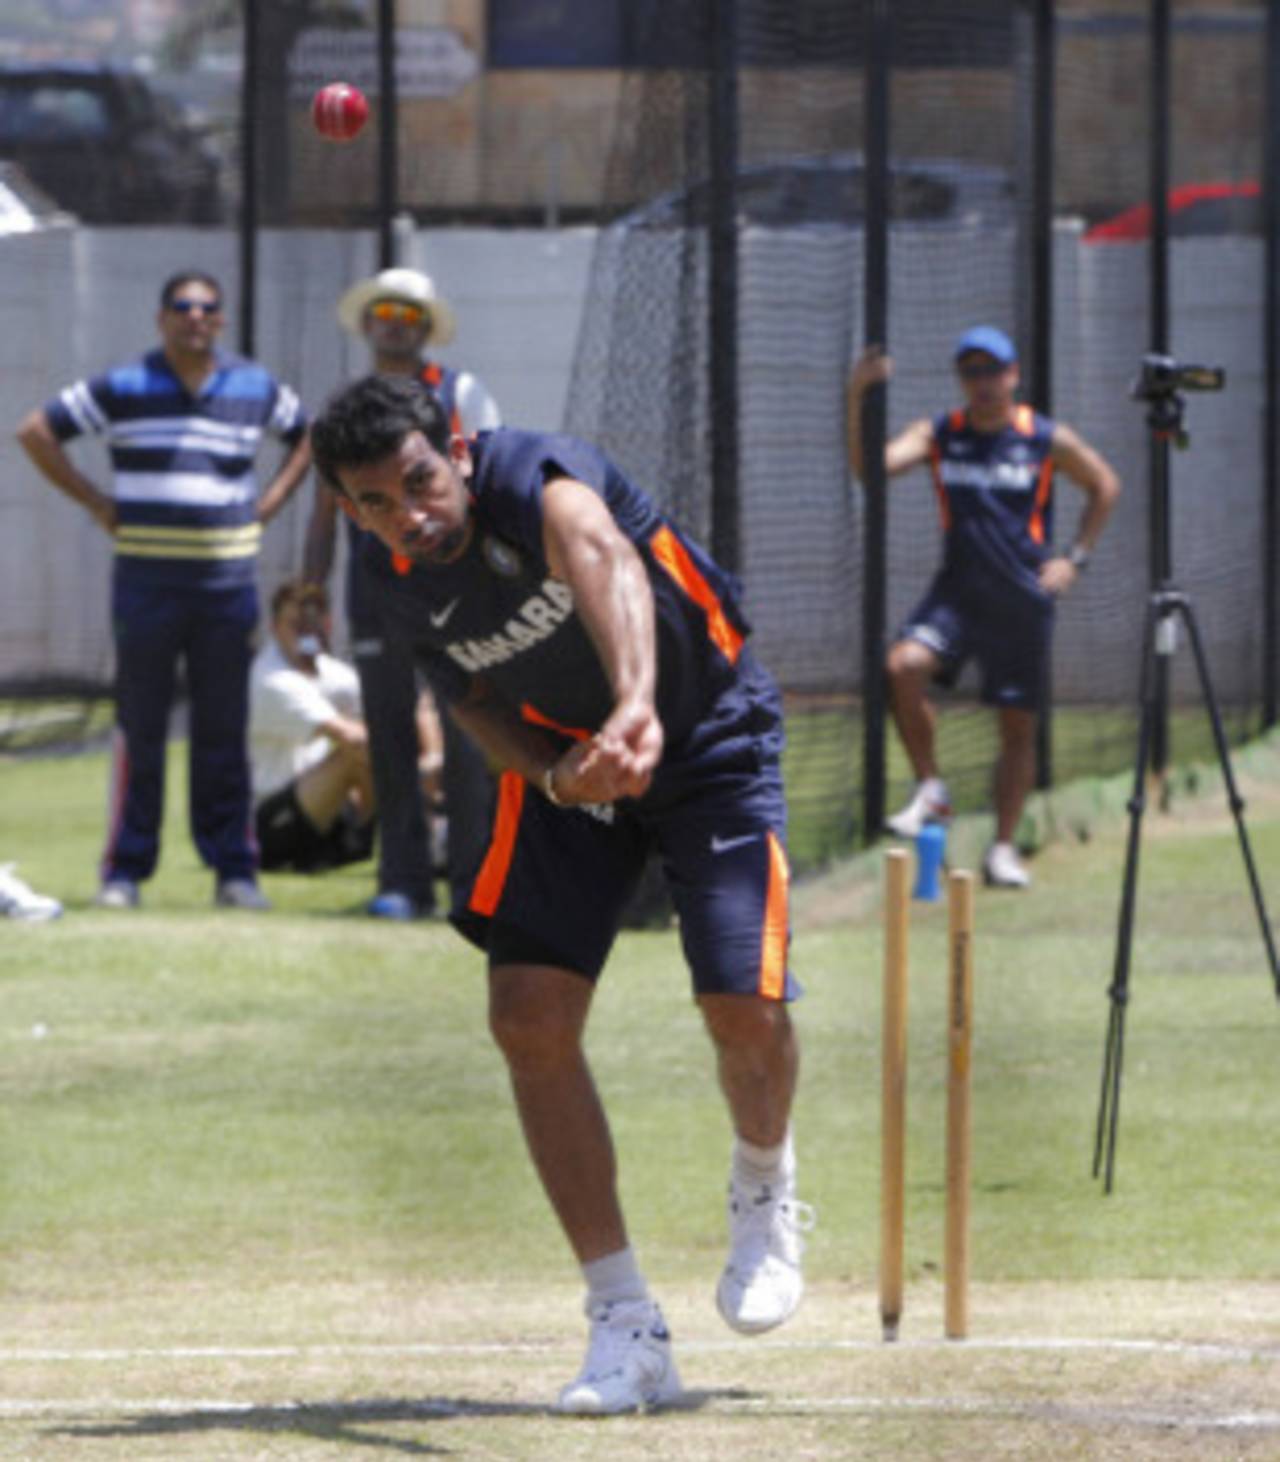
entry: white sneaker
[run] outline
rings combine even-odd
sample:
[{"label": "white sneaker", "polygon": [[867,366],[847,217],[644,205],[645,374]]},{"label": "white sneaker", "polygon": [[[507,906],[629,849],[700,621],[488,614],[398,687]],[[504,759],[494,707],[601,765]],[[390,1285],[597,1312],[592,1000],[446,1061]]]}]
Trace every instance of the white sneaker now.
[{"label": "white sneaker", "polygon": [[786,1322],[800,1305],[804,1287],[800,1264],[803,1247],[802,1234],[814,1228],[815,1210],[794,1198],[794,1179],[786,1178],[775,1184],[763,1184],[751,1190],[732,1177],[729,1188],[730,1254],[717,1288],[716,1301],[721,1315],[731,1328],[745,1334],[761,1334]]},{"label": "white sneaker", "polygon": [[886,829],[896,836],[913,839],[918,836],[924,826],[931,823],[949,823],[952,813],[949,793],[944,780],[932,777],[919,782],[911,800],[896,814],[886,819]]},{"label": "white sneaker", "polygon": [[0,865],[0,916],[26,922],[38,923],[55,919],[63,913],[63,907],[58,900],[37,893],[14,873],[12,864]]},{"label": "white sneaker", "polygon": [[991,886],[1020,889],[1027,888],[1031,882],[1031,876],[1011,843],[998,841],[990,847],[984,860],[983,870],[986,883]]},{"label": "white sneaker", "polygon": [[561,1391],[555,1409],[565,1414],[598,1415],[638,1411],[677,1400],[682,1392],[672,1355],[671,1338],[658,1304],[649,1299],[588,1305],[586,1311],[591,1324],[587,1355],[579,1376]]}]

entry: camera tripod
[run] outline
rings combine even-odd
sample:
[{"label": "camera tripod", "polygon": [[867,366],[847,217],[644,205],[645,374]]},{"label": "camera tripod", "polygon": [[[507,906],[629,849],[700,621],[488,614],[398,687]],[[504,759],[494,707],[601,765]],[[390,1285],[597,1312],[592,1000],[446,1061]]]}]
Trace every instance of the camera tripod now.
[{"label": "camera tripod", "polygon": [[[1190,598],[1171,583],[1168,519],[1169,441],[1185,446],[1188,440],[1183,424],[1184,402],[1175,384],[1194,389],[1218,389],[1222,383],[1220,372],[1216,385],[1206,386],[1191,373],[1202,368],[1180,368],[1163,357],[1147,357],[1133,395],[1149,402],[1148,422],[1155,446],[1152,459],[1154,530],[1159,559],[1156,586],[1148,596],[1144,623],[1140,693],[1140,718],[1132,795],[1128,804],[1129,826],[1112,982],[1108,991],[1110,1005],[1093,1160],[1093,1177],[1104,1175],[1104,1191],[1109,1194],[1113,1186],[1142,818],[1146,801],[1146,778],[1180,621],[1187,630],[1230,807],[1233,816],[1277,996],[1280,1000],[1280,964],[1243,815],[1244,805],[1234,777],[1220,711],[1211,682],[1202,638]],[[1153,372],[1152,362],[1163,363]]]}]

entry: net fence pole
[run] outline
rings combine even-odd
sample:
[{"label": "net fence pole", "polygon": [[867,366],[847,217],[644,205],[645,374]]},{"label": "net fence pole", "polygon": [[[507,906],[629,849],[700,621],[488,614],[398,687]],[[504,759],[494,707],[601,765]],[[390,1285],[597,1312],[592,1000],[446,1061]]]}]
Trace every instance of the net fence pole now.
[{"label": "net fence pole", "polygon": [[377,23],[377,41],[380,100],[378,115],[378,194],[377,203],[379,268],[386,269],[397,263],[394,221],[398,208],[398,108],[396,64],[395,0],[378,0]]},{"label": "net fence pole", "polygon": [[[1150,13],[1149,168],[1149,199],[1151,212],[1149,322],[1151,351],[1164,355],[1169,348],[1168,203],[1171,107],[1171,0],[1152,0]],[[1149,577],[1152,590],[1167,584],[1172,568],[1171,519],[1168,478],[1158,459],[1164,447],[1152,438],[1148,447],[1149,493]],[[1169,759],[1170,656],[1157,656],[1151,768],[1158,777],[1165,772]]]},{"label": "net fence pole", "polygon": [[1263,477],[1263,714],[1263,729],[1270,728],[1280,720],[1280,566],[1276,563],[1280,555],[1280,8],[1269,3],[1266,20],[1264,206],[1264,309],[1263,314],[1265,391]]},{"label": "net fence pole", "polygon": [[[1025,357],[1028,367],[1028,399],[1039,412],[1051,416],[1053,401],[1052,355],[1053,319],[1053,237],[1052,226],[1054,187],[1055,69],[1056,61],[1054,0],[1030,0],[1018,14],[1019,31],[1027,39],[1018,49],[1025,90],[1029,169],[1028,203],[1027,294]],[[1045,664],[1037,731],[1037,786],[1043,791],[1053,785],[1052,730],[1052,659]]]},{"label": "net fence pole", "polygon": [[251,357],[255,354],[256,336],[255,327],[257,267],[256,245],[259,220],[258,180],[258,128],[257,121],[261,56],[261,22],[260,0],[244,0],[242,70],[240,121],[241,201],[238,225],[239,275],[238,349],[243,356]]},{"label": "net fence pole", "polygon": [[[887,485],[884,457],[886,430],[886,389],[881,385],[867,391],[863,401],[863,480],[865,511],[863,592],[862,696],[863,702],[863,843],[868,846],[879,837],[885,818],[886,677],[884,668],[888,550]],[[888,261],[890,82],[891,35],[888,0],[871,0],[866,13],[864,104],[866,190],[864,245],[864,301],[865,343],[888,346]]]},{"label": "net fence pole", "polygon": [[738,281],[737,193],[739,148],[737,22],[736,0],[711,0],[711,29],[709,107],[711,210],[709,237],[709,384],[711,408],[710,438],[712,470],[710,538],[713,558],[727,571],[741,573],[739,478]]}]

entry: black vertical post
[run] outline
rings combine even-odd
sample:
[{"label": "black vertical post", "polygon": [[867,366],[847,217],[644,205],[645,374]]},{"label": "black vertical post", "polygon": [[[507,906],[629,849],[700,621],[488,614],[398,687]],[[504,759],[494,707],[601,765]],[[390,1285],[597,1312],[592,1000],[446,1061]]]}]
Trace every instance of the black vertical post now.
[{"label": "black vertical post", "polygon": [[252,357],[255,351],[256,279],[256,246],[259,221],[258,183],[258,110],[261,38],[259,0],[244,0],[244,8],[240,126],[241,202],[239,220],[239,294],[238,349],[245,357]]},{"label": "black vertical post", "polygon": [[[1031,154],[1032,164],[1030,181],[1029,338],[1027,343],[1028,397],[1037,410],[1048,416],[1052,413],[1053,253],[1054,134],[1055,118],[1055,62],[1054,0],[1032,0]],[[1053,786],[1052,737],[1052,662],[1046,659],[1037,734],[1037,786],[1043,790]]]},{"label": "black vertical post", "polygon": [[[886,432],[886,392],[882,386],[867,391],[863,403],[863,483],[865,499],[864,529],[862,683],[864,714],[863,741],[863,843],[870,845],[882,834],[886,807],[885,762],[887,698],[884,663],[887,613],[887,561],[888,551],[887,478],[884,459]],[[890,82],[890,24],[888,0],[872,0],[867,9],[864,83],[866,194],[864,250],[864,318],[866,343],[888,346],[888,262]]]},{"label": "black vertical post", "polygon": [[1264,311],[1264,361],[1265,381],[1262,550],[1263,556],[1263,728],[1268,728],[1280,722],[1280,564],[1280,401],[1280,156],[1280,7],[1267,5],[1265,89],[1266,129],[1263,191],[1265,224]]},{"label": "black vertical post", "polygon": [[709,79],[711,216],[709,233],[711,462],[712,471],[710,541],[714,559],[729,572],[741,573],[739,470],[738,288],[737,185],[739,146],[737,23],[736,0],[711,0],[711,70]]},{"label": "black vertical post", "polygon": [[398,104],[395,61],[396,55],[395,0],[378,0],[377,21],[377,42],[380,104],[378,118],[378,190],[377,201],[379,248],[379,267],[385,269],[396,264],[396,252],[393,221],[398,207]]},{"label": "black vertical post", "polygon": [[[1163,354],[1169,349],[1168,209],[1171,96],[1170,66],[1171,0],[1152,0],[1150,30],[1150,122],[1149,197],[1151,216],[1150,263],[1150,350]],[[1149,577],[1152,590],[1168,585],[1172,570],[1171,517],[1167,444],[1156,441],[1153,433],[1149,448]],[[1156,656],[1154,699],[1155,704],[1151,746],[1151,769],[1158,775],[1164,773],[1169,761],[1169,725],[1170,655]]]}]

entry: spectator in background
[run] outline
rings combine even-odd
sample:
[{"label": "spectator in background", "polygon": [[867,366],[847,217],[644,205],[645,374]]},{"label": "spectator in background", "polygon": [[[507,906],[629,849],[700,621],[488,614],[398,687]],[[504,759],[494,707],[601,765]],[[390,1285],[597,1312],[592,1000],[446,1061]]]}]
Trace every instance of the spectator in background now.
[{"label": "spectator in background", "polygon": [[[982,699],[997,711],[1000,749],[995,778],[996,835],[984,858],[984,877],[992,886],[1021,889],[1031,882],[1012,840],[1026,798],[1034,783],[1036,729],[1057,599],[1069,591],[1083,573],[1120,492],[1120,481],[1108,463],[1069,426],[1043,417],[1015,398],[1020,379],[1016,349],[1007,335],[990,325],[967,330],[956,343],[953,359],[964,406],[911,424],[886,444],[884,466],[890,477],[930,463],[941,510],[944,544],[943,564],[889,651],[887,667],[894,720],[918,781],[911,800],[886,825],[896,836],[915,837],[926,822],[946,821],[951,813],[949,792],[940,774],[936,753],[935,714],[926,694],[931,680],[952,685],[966,661],[974,656],[983,670]],[[848,383],[848,444],[852,470],[863,476],[862,409],[865,392],[890,380],[893,360],[874,345],[855,364]],[[1059,469],[1086,497],[1071,549],[1063,555],[1053,552],[1053,482]]]},{"label": "spectator in background", "polygon": [[[377,794],[379,845],[378,892],[366,907],[371,916],[405,920],[434,914],[433,862],[427,810],[419,784],[420,735],[416,717],[420,694],[412,652],[394,626],[384,623],[368,587],[371,563],[390,563],[403,574],[409,565],[349,520],[346,604],[353,655],[360,678]],[[454,313],[427,275],[409,268],[391,268],[356,283],[339,301],[338,318],[345,330],[367,343],[374,373],[414,377],[429,386],[441,400],[455,435],[466,438],[501,425],[497,405],[476,375],[444,366],[427,356],[427,347],[449,344],[455,333]],[[446,715],[441,718],[444,743],[443,784],[448,826],[447,864],[454,892],[467,891],[485,853],[493,798],[493,782],[482,754]],[[307,536],[305,574],[312,582],[326,582],[332,569],[338,510],[335,494],[318,489]]]},{"label": "spectator in background", "polygon": [[[84,508],[113,539],[115,554],[111,613],[116,655],[116,739],[108,832],[98,904],[123,910],[140,904],[140,885],[153,874],[159,855],[168,723],[181,662],[190,696],[190,816],[196,848],[215,873],[215,904],[244,910],[268,907],[256,881],[257,851],[251,832],[250,781],[246,742],[251,638],[259,616],[255,569],[262,527],[280,510],[305,476],[311,460],[306,419],[296,393],[257,364],[220,351],[224,298],[216,278],[186,269],[164,282],[157,321],[161,345],[144,356],[72,385],[22,420],[18,440],[44,478]],[[105,436],[113,465],[114,489],[106,492],[75,466],[64,445],[85,432]],[[259,493],[252,463],[265,433],[281,438],[288,452],[266,489]]]},{"label": "spectator in background", "polygon": [[[323,587],[292,582],[282,585],[272,597],[270,637],[253,662],[250,679],[250,747],[257,833],[263,870],[288,869],[309,874],[369,857],[373,843],[374,793],[358,678],[351,667],[326,652],[329,600]],[[327,632],[316,634],[316,623]]]}]

